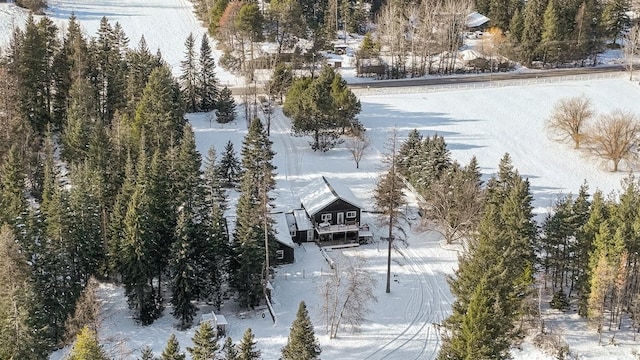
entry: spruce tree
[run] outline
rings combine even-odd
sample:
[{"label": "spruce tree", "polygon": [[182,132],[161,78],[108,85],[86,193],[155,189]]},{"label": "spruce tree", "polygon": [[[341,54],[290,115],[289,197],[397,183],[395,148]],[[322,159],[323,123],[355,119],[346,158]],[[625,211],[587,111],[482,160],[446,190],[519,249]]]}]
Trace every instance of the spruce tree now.
[{"label": "spruce tree", "polygon": [[497,331],[501,328],[494,325],[497,318],[493,312],[498,311],[499,306],[496,306],[491,290],[487,288],[487,281],[484,277],[477,285],[471,297],[467,311],[463,316],[461,327],[459,333],[455,334],[450,340],[445,342],[438,355],[438,359],[504,359],[509,358],[507,350],[503,347],[499,346],[495,340],[502,338],[501,334]]},{"label": "spruce tree", "polygon": [[196,82],[199,101],[199,111],[208,112],[217,108],[218,92],[218,81],[216,77],[216,69],[215,60],[213,57],[208,35],[204,34],[202,37],[199,58],[199,71]]},{"label": "spruce tree", "polygon": [[126,113],[133,118],[137,105],[143,94],[145,88],[150,76],[154,69],[162,65],[162,59],[157,55],[151,54],[144,36],[142,36],[136,49],[128,52],[127,58],[128,68],[126,91],[127,104],[126,105]]},{"label": "spruce tree", "polygon": [[299,305],[296,317],[291,327],[287,343],[282,349],[282,360],[313,360],[318,358],[321,352],[321,350],[314,333],[313,325],[310,318],[304,300]]},{"label": "spruce tree", "polygon": [[226,187],[232,187],[236,185],[239,180],[241,173],[241,166],[234,149],[233,143],[229,140],[225,146],[223,155],[220,161],[219,170],[222,178]]},{"label": "spruce tree", "polygon": [[184,59],[180,62],[181,73],[179,80],[181,90],[186,108],[185,107],[186,112],[194,112],[198,110],[199,106],[197,76],[198,78],[198,67],[195,49],[195,40],[193,34],[191,32],[185,41],[185,50]]},{"label": "spruce tree", "polygon": [[261,352],[255,348],[256,344],[251,328],[247,328],[240,343],[238,345],[238,360],[256,360],[261,358]]},{"label": "spruce tree", "polygon": [[238,360],[238,351],[236,346],[233,342],[232,338],[229,336],[227,336],[224,344],[222,350],[223,359],[226,360]]},{"label": "spruce tree", "polygon": [[203,224],[208,235],[205,248],[201,250],[199,263],[202,267],[203,271],[201,299],[208,299],[220,310],[223,298],[223,285],[225,278],[227,265],[226,258],[229,254],[228,239],[224,215],[227,205],[227,200],[225,191],[222,187],[223,180],[220,175],[219,167],[216,163],[215,149],[211,145],[205,162],[204,179],[204,192],[206,213]]},{"label": "spruce tree", "polygon": [[78,335],[70,354],[66,359],[69,360],[87,360],[85,359],[105,360],[109,359],[99,343],[95,331],[89,329],[89,327],[84,327]]},{"label": "spruce tree", "polygon": [[182,132],[185,122],[183,115],[181,103],[179,96],[179,87],[174,79],[168,66],[161,66],[154,69],[150,76],[136,110],[133,127],[134,134],[138,139],[144,134],[149,142],[151,153],[158,147],[164,154],[173,143],[178,143],[182,136]]},{"label": "spruce tree", "polygon": [[161,355],[160,360],[185,360],[186,356],[185,354],[180,352],[180,346],[175,334],[171,334],[171,335],[167,342],[166,346]]},{"label": "spruce tree", "polygon": [[195,270],[195,264],[197,260],[197,254],[192,242],[193,238],[197,236],[196,229],[190,210],[185,208],[180,213],[176,230],[177,241],[173,244],[172,251],[172,257],[171,272],[172,270],[171,287],[172,295],[171,302],[173,306],[172,315],[180,321],[179,329],[183,330],[191,326],[194,317],[197,311],[196,306],[191,302],[197,298],[198,292],[198,285]]},{"label": "spruce tree", "polygon": [[155,358],[153,352],[153,351],[149,346],[145,346],[141,351],[141,355],[140,360],[154,360]]},{"label": "spruce tree", "polygon": [[447,333],[440,358],[444,359],[448,356],[445,350],[463,340],[465,321],[478,284],[483,278],[494,302],[490,313],[492,317],[490,321],[492,330],[491,349],[493,356],[499,359],[508,357],[508,350],[514,337],[518,332],[514,325],[516,319],[522,315],[524,301],[531,292],[531,285],[533,281],[532,271],[534,258],[533,246],[537,232],[533,218],[528,181],[521,178],[514,169],[509,155],[505,154],[500,163],[498,174],[487,183],[487,199],[482,219],[479,225],[477,237],[470,241],[467,250],[459,259],[459,269],[456,273],[456,277],[449,279],[451,291],[456,298],[452,314],[444,323]]},{"label": "spruce tree", "polygon": [[236,117],[236,104],[231,91],[226,85],[220,92],[218,101],[217,102],[217,106],[215,111],[216,117],[216,122],[223,124],[235,121]]},{"label": "spruce tree", "polygon": [[11,147],[4,162],[0,174],[1,183],[0,184],[0,224],[7,223],[13,226],[24,224],[27,211],[26,188],[24,169],[21,159],[18,148],[14,143]]},{"label": "spruce tree", "polygon": [[205,321],[196,330],[192,339],[194,347],[188,347],[187,350],[190,354],[193,360],[216,360],[217,356],[216,354],[219,349],[217,342],[216,334],[210,323]]},{"label": "spruce tree", "polygon": [[34,302],[34,288],[30,276],[30,270],[23,249],[17,244],[13,228],[5,224],[0,227],[0,319],[4,320],[0,322],[0,358],[4,359],[33,358],[35,354],[30,351],[35,348],[34,337],[35,330],[31,328],[30,320],[31,306]]},{"label": "spruce tree", "polygon": [[559,56],[559,51],[553,51],[558,45],[561,38],[559,18],[555,3],[555,0],[549,0],[548,4],[544,13],[543,28],[541,35],[540,52],[544,54],[543,59],[545,62],[554,55]]}]

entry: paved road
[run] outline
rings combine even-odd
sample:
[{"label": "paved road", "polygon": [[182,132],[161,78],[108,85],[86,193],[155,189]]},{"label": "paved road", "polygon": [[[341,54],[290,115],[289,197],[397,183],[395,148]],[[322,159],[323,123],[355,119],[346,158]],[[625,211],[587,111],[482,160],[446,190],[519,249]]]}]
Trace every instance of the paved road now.
[{"label": "paved road", "polygon": [[437,77],[408,79],[394,80],[378,80],[361,83],[348,84],[352,89],[375,88],[410,87],[417,86],[442,85],[496,81],[528,79],[558,77],[589,74],[608,73],[626,71],[624,65],[614,65],[612,66],[571,68],[567,69],[556,69],[522,73],[516,72],[509,72],[488,74],[486,73],[475,75],[457,75]]}]

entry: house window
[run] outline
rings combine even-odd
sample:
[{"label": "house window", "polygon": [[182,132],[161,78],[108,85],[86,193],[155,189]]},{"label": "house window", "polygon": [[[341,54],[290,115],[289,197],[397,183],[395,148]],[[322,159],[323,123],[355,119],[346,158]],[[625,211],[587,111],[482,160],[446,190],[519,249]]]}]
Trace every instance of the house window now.
[{"label": "house window", "polygon": [[321,220],[324,222],[329,222],[331,220],[332,216],[332,214],[331,213],[327,213],[325,214],[321,214]]},{"label": "house window", "polygon": [[284,259],[284,250],[277,250],[276,253],[276,257],[279,261],[280,260]]},{"label": "house window", "polygon": [[356,216],[357,212],[355,211],[350,211],[346,212],[346,217],[349,219],[356,218]]}]

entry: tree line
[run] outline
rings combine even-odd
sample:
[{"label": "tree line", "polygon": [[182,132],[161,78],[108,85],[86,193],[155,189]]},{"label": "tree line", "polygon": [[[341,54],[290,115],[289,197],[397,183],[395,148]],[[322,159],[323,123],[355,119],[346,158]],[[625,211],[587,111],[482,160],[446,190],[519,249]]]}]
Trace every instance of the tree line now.
[{"label": "tree line", "polygon": [[[543,338],[547,333],[539,305],[543,293],[549,292],[549,306],[564,311],[577,310],[602,337],[609,333],[609,342],[615,343],[616,332],[623,331],[637,333],[640,325],[637,246],[638,242],[638,208],[640,196],[640,182],[632,176],[624,180],[620,191],[607,194],[597,190],[591,195],[586,182],[577,193],[560,196],[544,220],[538,225],[533,218],[529,181],[520,176],[508,154],[502,158],[496,174],[482,183],[475,158],[464,168],[452,161],[443,138],[437,135],[424,137],[414,130],[401,145],[398,157],[400,172],[424,199],[421,210],[425,218],[433,221],[448,243],[461,242],[465,249],[459,258],[459,268],[448,280],[455,299],[452,313],[440,326],[443,344],[438,356],[442,359],[483,358],[509,359],[509,348],[532,328]],[[557,348],[558,356],[569,349]]]},{"label": "tree line", "polygon": [[[197,301],[209,301],[219,308],[226,292],[246,307],[255,306],[263,299],[268,259],[273,260],[275,248],[268,204],[274,183],[271,144],[260,121],[252,121],[238,158],[232,142],[217,145],[225,149],[218,158],[215,147],[210,148],[204,161],[196,149],[194,131],[184,117],[186,111],[216,111],[221,122],[233,121],[236,108],[228,90],[218,90],[206,37],[202,39],[200,56],[193,56],[190,37],[187,41],[182,76],[176,79],[159,53],[153,54],[142,37],[134,49],[119,24],[102,19],[96,36],[88,38],[83,34],[74,15],[62,32],[46,16],[37,21],[31,16],[23,30],[15,29],[10,46],[0,63],[0,123],[3,129],[0,144],[0,199],[1,247],[6,255],[0,259],[1,277],[12,280],[1,284],[0,299],[1,309],[0,357],[44,358],[49,351],[72,341],[87,321],[71,320],[80,307],[92,276],[122,284],[135,321],[148,325],[160,316],[169,301],[180,328],[192,326]],[[240,191],[235,234],[230,241],[224,216],[228,188]]]},{"label": "tree line", "polygon": [[[466,16],[475,10],[488,16],[491,38],[481,42],[480,48],[486,58],[499,63],[507,58],[531,66],[541,67],[571,65],[578,66],[595,65],[599,54],[608,47],[616,47],[633,24],[629,16],[631,5],[630,0],[520,1],[494,0],[463,0],[399,2],[332,0],[317,2],[282,0],[260,5],[254,2],[232,2],[225,0],[194,0],[196,12],[209,29],[209,33],[216,38],[225,54],[221,60],[224,67],[252,77],[256,68],[272,68],[281,61],[292,64],[294,68],[308,67],[313,72],[316,64],[321,58],[319,51],[332,50],[332,41],[351,33],[367,35],[357,54],[357,66],[359,74],[375,73],[390,78],[414,77],[434,73],[452,73],[456,71],[456,55],[468,30],[465,24]],[[264,41],[275,43],[277,47],[274,55],[263,54],[257,44]],[[301,40],[308,42],[310,46],[303,46]]]}]

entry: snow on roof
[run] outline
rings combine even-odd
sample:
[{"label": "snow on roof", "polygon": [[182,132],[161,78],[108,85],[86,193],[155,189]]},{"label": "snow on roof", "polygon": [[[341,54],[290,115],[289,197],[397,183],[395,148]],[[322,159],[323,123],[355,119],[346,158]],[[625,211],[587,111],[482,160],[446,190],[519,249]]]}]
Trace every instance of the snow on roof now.
[{"label": "snow on roof", "polygon": [[315,180],[302,190],[301,203],[309,215],[313,217],[319,211],[330,204],[339,199],[346,201],[352,205],[360,208],[359,201],[349,188],[338,182],[331,183],[328,179],[323,176],[320,178]]},{"label": "snow on roof", "polygon": [[483,54],[476,50],[472,49],[466,49],[458,52],[458,56],[464,61],[469,61],[478,58],[482,58],[486,57]]},{"label": "snow on roof", "polygon": [[293,210],[293,215],[295,219],[295,223],[298,231],[304,231],[311,230],[314,228],[312,223],[304,209],[295,209],[297,210]]},{"label": "snow on roof", "polygon": [[286,221],[290,232],[296,231],[296,223],[295,216],[291,213],[287,212],[289,213],[285,213]]},{"label": "snow on roof", "polygon": [[490,19],[484,15],[481,14],[477,12],[474,12],[466,16],[465,23],[465,25],[470,28],[477,27],[482,25],[488,22]]},{"label": "snow on roof", "polygon": [[293,248],[296,247],[292,239],[289,231],[289,227],[287,221],[286,214],[282,213],[276,214],[271,214],[274,221],[274,229],[276,233],[275,236],[276,241],[286,246]]}]

